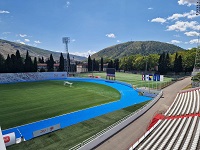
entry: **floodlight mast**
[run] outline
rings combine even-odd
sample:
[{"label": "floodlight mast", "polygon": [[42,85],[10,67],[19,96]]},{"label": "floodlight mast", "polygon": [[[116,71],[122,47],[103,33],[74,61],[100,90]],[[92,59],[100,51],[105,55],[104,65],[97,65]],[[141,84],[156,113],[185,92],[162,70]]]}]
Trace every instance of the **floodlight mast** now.
[{"label": "floodlight mast", "polygon": [[65,45],[66,55],[66,60],[67,66],[66,64],[67,68],[66,66],[67,75],[68,77],[69,68],[69,64],[68,53],[69,55],[68,48],[68,43],[70,42],[70,38],[68,37],[63,37],[62,40]]},{"label": "floodlight mast", "polygon": [[[196,53],[195,62],[192,75],[196,75],[199,71],[200,73],[200,50],[199,46],[200,40],[200,28],[198,28],[198,35],[197,46]],[[196,9],[196,14],[197,16],[200,15],[200,0],[197,0]]]}]

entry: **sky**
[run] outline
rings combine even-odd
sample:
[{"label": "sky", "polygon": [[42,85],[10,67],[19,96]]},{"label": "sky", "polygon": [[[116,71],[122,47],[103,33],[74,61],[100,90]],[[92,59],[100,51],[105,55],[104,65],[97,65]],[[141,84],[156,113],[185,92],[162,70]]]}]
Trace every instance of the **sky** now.
[{"label": "sky", "polygon": [[62,37],[69,37],[70,39],[68,46],[69,53],[81,56],[87,56],[106,48],[118,44],[130,41],[157,41],[171,43],[186,49],[197,47],[200,27],[200,15],[196,15],[196,4],[197,0],[0,0],[0,39],[16,42],[49,50],[59,52],[65,52],[65,45],[62,41]]}]

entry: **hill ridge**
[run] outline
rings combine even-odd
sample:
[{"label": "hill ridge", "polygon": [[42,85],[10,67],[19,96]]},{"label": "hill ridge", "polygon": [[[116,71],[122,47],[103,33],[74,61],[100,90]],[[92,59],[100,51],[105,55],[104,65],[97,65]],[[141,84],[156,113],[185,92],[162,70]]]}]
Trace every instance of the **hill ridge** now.
[{"label": "hill ridge", "polygon": [[149,54],[160,54],[164,52],[174,53],[178,51],[181,51],[186,50],[182,48],[173,44],[166,43],[158,41],[127,41],[129,42],[122,43],[107,47],[96,53],[92,55],[92,58],[100,59],[101,57],[106,58],[114,59],[116,58],[120,58],[126,56],[138,54],[146,55]]},{"label": "hill ridge", "polygon": [[[44,57],[44,59],[49,58],[50,56],[50,54],[52,54],[54,58],[54,60],[59,60],[59,59],[61,52],[56,52],[35,47],[23,44],[18,43],[5,40],[0,39],[0,52],[4,57],[6,59],[8,54],[11,55],[11,54],[15,54],[18,49],[22,57],[25,57],[27,50],[28,50],[30,56],[32,57],[36,57],[36,58],[40,57]],[[73,56],[75,60],[80,61],[84,60],[87,58],[80,56],[78,56],[70,54],[70,57],[72,60]],[[62,53],[65,55],[66,55],[66,53]]]}]

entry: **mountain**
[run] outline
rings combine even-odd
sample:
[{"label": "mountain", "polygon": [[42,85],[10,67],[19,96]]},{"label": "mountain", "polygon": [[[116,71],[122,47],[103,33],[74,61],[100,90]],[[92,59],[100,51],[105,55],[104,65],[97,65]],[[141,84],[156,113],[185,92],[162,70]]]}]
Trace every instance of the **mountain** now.
[{"label": "mountain", "polygon": [[123,43],[106,48],[92,55],[91,57],[96,59],[100,59],[101,57],[106,58],[114,59],[116,58],[120,58],[126,56],[137,54],[141,54],[145,55],[152,54],[160,54],[164,52],[173,53],[184,50],[183,48],[177,46],[172,44],[155,41],[133,41],[129,42]]},{"label": "mountain", "polygon": [[[22,44],[8,41],[0,39],[0,52],[4,57],[6,59],[8,54],[15,54],[18,49],[21,55],[21,56],[25,58],[27,50],[28,50],[30,56],[33,57],[44,57],[44,59],[49,58],[51,53],[53,56],[54,60],[59,60],[60,56],[60,52],[55,52],[38,48]],[[88,58],[84,57],[73,55],[70,54],[70,59],[73,59],[74,56],[74,60],[78,61],[82,61],[87,59]],[[66,54],[62,54],[64,55],[65,58],[66,56]]]}]

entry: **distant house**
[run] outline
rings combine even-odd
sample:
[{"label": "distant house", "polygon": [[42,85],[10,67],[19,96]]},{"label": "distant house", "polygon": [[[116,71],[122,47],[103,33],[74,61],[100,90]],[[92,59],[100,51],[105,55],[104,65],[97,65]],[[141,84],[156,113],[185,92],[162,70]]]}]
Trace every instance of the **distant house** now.
[{"label": "distant house", "polygon": [[78,64],[76,67],[77,72],[79,73],[84,72],[88,72],[88,64],[86,63],[82,63],[84,64]]},{"label": "distant house", "polygon": [[[73,59],[70,59],[70,66],[68,66],[68,71],[71,72],[76,72],[76,63],[74,59],[74,56]],[[67,71],[67,61],[68,60],[64,59],[64,70]]]},{"label": "distant house", "polygon": [[59,67],[59,63],[55,63],[57,64],[54,64],[54,71],[58,71]]},{"label": "distant house", "polygon": [[38,68],[37,68],[39,72],[42,68],[46,71],[47,71],[47,64],[45,63],[41,63],[37,64]]},{"label": "distant house", "polygon": [[107,64],[103,64],[103,71],[105,72],[108,67],[108,62]]},{"label": "distant house", "polygon": [[[45,63],[41,63],[37,64],[38,68],[37,68],[39,72],[42,68],[46,71],[47,71],[47,64]],[[59,67],[59,64],[57,63],[55,64],[54,65],[54,71],[57,71]]]}]

